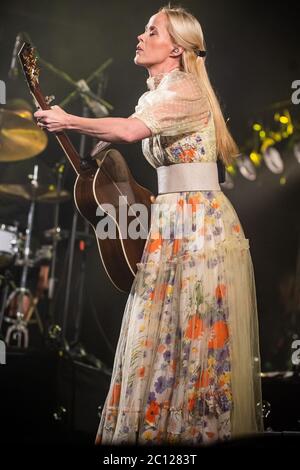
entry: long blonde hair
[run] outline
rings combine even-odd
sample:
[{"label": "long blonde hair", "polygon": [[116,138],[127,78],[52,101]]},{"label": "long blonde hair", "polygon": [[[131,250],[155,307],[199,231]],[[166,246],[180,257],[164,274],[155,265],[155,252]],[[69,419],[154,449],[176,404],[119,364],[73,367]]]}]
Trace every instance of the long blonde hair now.
[{"label": "long blonde hair", "polygon": [[202,29],[200,24],[196,18],[186,9],[179,6],[169,6],[160,7],[159,11],[166,14],[168,21],[168,31],[173,42],[179,46],[183,47],[184,51],[181,56],[181,69],[197,76],[202,85],[204,85],[213,115],[216,134],[216,144],[218,157],[226,165],[232,164],[234,159],[239,155],[239,150],[227,126],[223,116],[219,102],[211,84],[206,68],[204,58],[197,56],[196,50],[205,50],[205,43]]}]

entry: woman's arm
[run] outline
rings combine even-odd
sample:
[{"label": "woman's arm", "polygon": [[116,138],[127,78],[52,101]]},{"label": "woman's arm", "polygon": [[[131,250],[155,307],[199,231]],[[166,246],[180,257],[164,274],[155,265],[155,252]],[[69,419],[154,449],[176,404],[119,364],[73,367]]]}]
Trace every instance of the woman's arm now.
[{"label": "woman's arm", "polygon": [[86,118],[73,115],[66,113],[63,109],[58,106],[54,106],[49,110],[37,110],[34,114],[38,121],[39,126],[46,129],[51,132],[58,132],[64,130],[73,130],[78,132],[96,137],[101,140],[108,142],[123,143],[131,143],[136,142],[151,136],[151,131],[139,118],[119,118],[115,117],[95,118]]}]

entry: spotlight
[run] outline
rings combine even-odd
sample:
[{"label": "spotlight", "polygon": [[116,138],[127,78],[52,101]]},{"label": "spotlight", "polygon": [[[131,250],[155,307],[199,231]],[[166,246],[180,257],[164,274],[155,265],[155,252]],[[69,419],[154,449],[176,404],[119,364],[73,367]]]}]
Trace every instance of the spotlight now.
[{"label": "spotlight", "polygon": [[261,144],[261,143],[266,137],[266,132],[261,123],[256,122],[252,125],[253,133],[253,138],[252,149],[249,155],[249,157],[252,163],[255,167],[260,167],[262,158],[260,150]]},{"label": "spotlight", "polygon": [[225,171],[225,182],[220,183],[220,186],[225,189],[233,189],[234,185],[234,183],[233,179],[228,171]]},{"label": "spotlight", "polygon": [[244,156],[237,158],[237,164],[239,168],[239,170],[243,177],[253,182],[256,178],[256,171],[254,166],[248,157]]},{"label": "spotlight", "polygon": [[260,154],[258,152],[254,151],[252,151],[249,156],[251,161],[255,166],[259,167],[261,163],[261,158],[262,158]]},{"label": "spotlight", "polygon": [[300,165],[300,141],[299,141],[295,143],[293,147],[293,151],[294,155]]},{"label": "spotlight", "polygon": [[232,165],[226,165],[225,170],[226,168],[226,172],[230,175],[232,175],[232,177],[236,176],[236,168],[235,164],[230,164]]},{"label": "spotlight", "polygon": [[263,157],[266,165],[270,171],[276,174],[282,173],[284,169],[284,166],[283,161],[279,152],[275,147],[271,146],[270,145],[263,153]]},{"label": "spotlight", "polygon": [[280,134],[282,139],[285,139],[292,135],[294,131],[294,126],[292,120],[291,115],[288,109],[286,109],[280,113],[276,112],[274,116],[274,121],[278,123],[278,131]]}]

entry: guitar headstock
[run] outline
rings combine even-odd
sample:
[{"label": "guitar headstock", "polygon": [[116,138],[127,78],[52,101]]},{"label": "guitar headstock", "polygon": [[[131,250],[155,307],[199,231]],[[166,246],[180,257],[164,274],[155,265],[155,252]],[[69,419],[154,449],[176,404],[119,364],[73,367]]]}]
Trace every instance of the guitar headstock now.
[{"label": "guitar headstock", "polygon": [[34,92],[38,86],[39,78],[39,74],[40,70],[37,65],[37,58],[35,54],[35,49],[28,43],[24,42],[18,54],[26,79],[31,91]]}]

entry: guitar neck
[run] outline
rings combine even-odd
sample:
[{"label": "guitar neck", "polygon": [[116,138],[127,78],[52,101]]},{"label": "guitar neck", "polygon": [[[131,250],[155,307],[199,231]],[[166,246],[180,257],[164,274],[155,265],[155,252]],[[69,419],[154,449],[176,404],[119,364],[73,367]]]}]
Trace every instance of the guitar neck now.
[{"label": "guitar neck", "polygon": [[[47,110],[51,109],[40,88],[38,80],[39,72],[37,65],[37,60],[34,54],[34,50],[31,44],[24,42],[18,54],[23,70],[27,84],[36,104],[36,106],[43,110]],[[99,141],[94,148],[91,155],[87,157],[80,156],[68,137],[65,132],[61,131],[54,134],[69,161],[77,174],[80,174],[88,169],[97,167],[96,162],[92,160],[97,158],[97,154],[111,144],[107,142]]]},{"label": "guitar neck", "polygon": [[[65,154],[77,174],[80,174],[82,171],[80,165],[80,156],[70,140],[66,133],[62,131],[54,133],[54,134]],[[46,100],[39,87],[37,87],[34,92],[35,93],[31,92],[35,100],[39,107],[43,110],[47,110],[51,109]]]}]

